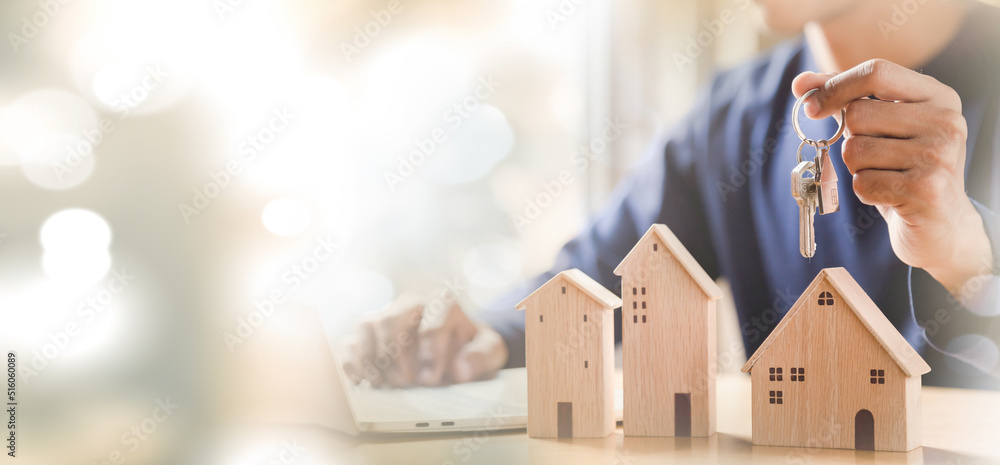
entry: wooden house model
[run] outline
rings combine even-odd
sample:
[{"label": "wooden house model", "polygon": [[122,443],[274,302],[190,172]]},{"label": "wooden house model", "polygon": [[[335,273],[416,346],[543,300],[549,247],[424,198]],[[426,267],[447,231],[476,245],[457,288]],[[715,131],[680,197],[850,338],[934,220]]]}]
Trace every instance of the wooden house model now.
[{"label": "wooden house model", "polygon": [[829,268],[821,271],[741,370],[751,374],[753,444],[763,445],[833,448],[892,451],[909,451],[921,445],[921,375],[931,370],[926,363],[894,327],[848,272],[842,268]]},{"label": "wooden house model", "polygon": [[526,364],[528,383],[528,436],[541,438],[568,437],[607,437],[616,427],[614,403],[614,309],[621,306],[621,299],[579,270],[571,269],[558,274],[517,304],[516,309],[525,311]]},{"label": "wooden house model", "polygon": [[716,365],[716,300],[722,297],[722,291],[669,229],[663,224],[653,224],[613,272],[622,278],[623,402],[623,429],[626,436],[710,436],[716,432],[715,387]]}]

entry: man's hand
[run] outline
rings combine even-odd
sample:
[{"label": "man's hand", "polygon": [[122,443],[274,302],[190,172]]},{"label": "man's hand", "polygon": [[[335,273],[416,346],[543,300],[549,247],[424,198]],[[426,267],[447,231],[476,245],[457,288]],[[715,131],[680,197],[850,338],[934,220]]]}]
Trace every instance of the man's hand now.
[{"label": "man's hand", "polygon": [[506,363],[508,355],[507,348],[500,335],[490,327],[473,323],[457,304],[440,300],[427,302],[411,297],[403,297],[380,310],[364,317],[354,332],[342,339],[339,360],[348,376],[356,384],[366,379],[374,386],[404,387],[413,385],[434,386],[491,378]]},{"label": "man's hand", "polygon": [[816,87],[820,90],[804,102],[805,114],[811,118],[818,119],[836,115],[846,106],[845,138],[842,148],[844,162],[853,176],[853,190],[864,204],[876,206],[887,222],[893,251],[907,265],[925,269],[956,296],[968,279],[988,271],[992,265],[991,247],[980,216],[965,192],[965,169],[967,129],[958,93],[933,78],[884,60],[871,60],[838,75],[802,73],[793,81],[793,92],[797,97]]}]

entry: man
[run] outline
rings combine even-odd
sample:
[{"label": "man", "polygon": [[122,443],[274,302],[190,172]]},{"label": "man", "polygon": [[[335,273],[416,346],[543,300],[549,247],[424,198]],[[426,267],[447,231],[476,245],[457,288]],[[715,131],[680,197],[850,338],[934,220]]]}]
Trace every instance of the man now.
[{"label": "man", "polygon": [[[821,268],[844,265],[898,329],[934,368],[924,381],[933,384],[997,388],[1000,377],[1000,308],[997,301],[997,255],[1000,239],[1000,10],[972,1],[927,1],[903,11],[890,0],[833,0],[822,2],[759,0],[769,26],[781,31],[805,31],[802,37],[779,46],[750,63],[715,77],[694,108],[615,190],[605,208],[580,235],[563,247],[552,270],[529,282],[482,314],[485,323],[474,323],[455,304],[436,322],[419,327],[423,306],[419,300],[403,299],[368,317],[346,342],[341,356],[348,374],[357,381],[363,376],[364,360],[373,360],[401,336],[409,342],[389,367],[368,380],[378,386],[435,385],[488,378],[502,367],[524,366],[524,315],[513,310],[514,303],[559,271],[575,266],[620,294],[620,281],[611,271],[652,223],[666,223],[712,277],[727,276],[733,289],[746,352],[752,353]],[[817,252],[811,261],[798,255],[799,211],[789,193],[789,177],[799,139],[788,127],[795,98],[814,88],[820,89],[804,103],[803,131],[812,139],[831,137],[838,125],[832,116],[847,108],[844,141],[830,149],[839,179],[841,212],[815,218]],[[893,13],[908,15],[904,24],[892,23]]]}]

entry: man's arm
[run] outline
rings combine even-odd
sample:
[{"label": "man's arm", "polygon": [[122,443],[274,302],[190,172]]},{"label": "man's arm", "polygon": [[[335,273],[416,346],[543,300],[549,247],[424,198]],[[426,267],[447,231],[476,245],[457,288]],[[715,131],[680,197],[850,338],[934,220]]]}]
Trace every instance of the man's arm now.
[{"label": "man's arm", "polygon": [[[612,271],[653,223],[667,224],[689,250],[714,278],[717,268],[706,218],[697,183],[698,171],[696,119],[704,116],[692,112],[662,141],[654,143],[633,169],[632,174],[619,183],[601,212],[593,218],[586,229],[561,249],[552,268],[512,291],[477,315],[501,334],[507,346],[509,355],[506,367],[519,367],[525,364],[524,313],[515,311],[514,305],[557,273],[570,268],[578,268],[620,296],[620,279]],[[695,108],[708,108],[703,103]],[[620,319],[620,313],[616,312],[616,319]]]},{"label": "man's arm", "polygon": [[1000,243],[1000,216],[977,202],[972,202],[982,217],[984,226],[992,246],[993,255],[991,260],[984,260],[979,263],[980,274],[968,279],[954,295],[924,270],[916,268],[910,269],[910,283],[911,305],[915,319],[924,330],[925,341],[933,348],[995,378],[1000,378],[1000,364],[998,360],[997,344],[1000,339],[1000,279],[996,268],[998,247]]}]

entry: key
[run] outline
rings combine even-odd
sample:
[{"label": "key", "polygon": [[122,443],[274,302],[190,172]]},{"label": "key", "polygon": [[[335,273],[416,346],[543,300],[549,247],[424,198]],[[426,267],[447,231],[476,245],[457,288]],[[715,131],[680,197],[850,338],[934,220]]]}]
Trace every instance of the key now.
[{"label": "key", "polygon": [[800,212],[800,252],[803,257],[810,258],[815,254],[816,246],[815,240],[814,221],[818,200],[815,179],[817,174],[814,161],[803,161],[796,166],[792,173],[792,186],[793,196],[799,206]]},{"label": "key", "polygon": [[839,198],[837,188],[838,178],[832,161],[828,152],[828,148],[825,147],[819,150],[816,172],[817,176],[815,181],[818,186],[818,204],[817,211],[821,216],[839,211]]},{"label": "key", "polygon": [[802,161],[791,171],[791,188],[793,197],[799,206],[800,212],[800,252],[803,257],[810,258],[815,254],[816,247],[814,225],[814,218],[819,201],[816,180],[817,175],[816,164],[812,161]]}]

